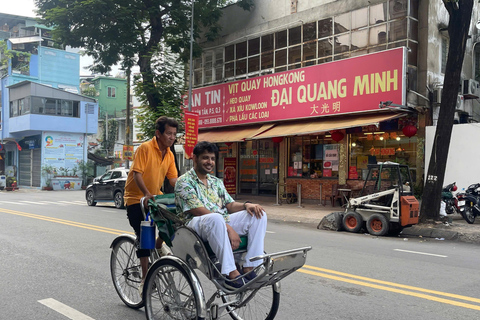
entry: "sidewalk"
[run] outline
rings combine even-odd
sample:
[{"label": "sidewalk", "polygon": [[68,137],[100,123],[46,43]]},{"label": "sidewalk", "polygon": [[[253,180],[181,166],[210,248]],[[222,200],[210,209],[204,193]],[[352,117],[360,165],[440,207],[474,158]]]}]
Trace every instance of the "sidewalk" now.
[{"label": "sidewalk", "polygon": [[[333,212],[341,212],[345,210],[338,206],[332,207],[329,203],[325,206],[321,205],[319,201],[302,201],[302,207],[299,207],[299,203],[289,204],[283,203],[280,205],[276,205],[276,197],[256,196],[241,195],[236,197],[236,201],[241,202],[248,200],[262,205],[267,213],[269,220],[273,221],[304,225],[317,228],[322,219]],[[451,223],[446,223],[432,221],[405,228],[398,237],[417,237],[426,238],[434,240],[455,240],[464,242],[480,244],[480,216],[477,220],[475,224],[469,224],[459,215],[453,215]],[[320,230],[324,233],[328,230]],[[336,231],[327,231],[331,233]]]}]

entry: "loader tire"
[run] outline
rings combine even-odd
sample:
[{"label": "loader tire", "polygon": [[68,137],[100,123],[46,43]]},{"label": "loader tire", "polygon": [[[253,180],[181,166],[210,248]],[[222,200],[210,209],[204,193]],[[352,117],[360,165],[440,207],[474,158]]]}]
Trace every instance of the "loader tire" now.
[{"label": "loader tire", "polygon": [[358,213],[357,212],[349,211],[344,215],[343,220],[343,226],[346,231],[350,232],[355,233],[359,232],[362,226],[363,222],[362,216]]},{"label": "loader tire", "polygon": [[387,234],[389,230],[389,223],[384,215],[380,214],[372,214],[367,221],[366,226],[368,231],[371,235],[378,236],[383,236]]}]

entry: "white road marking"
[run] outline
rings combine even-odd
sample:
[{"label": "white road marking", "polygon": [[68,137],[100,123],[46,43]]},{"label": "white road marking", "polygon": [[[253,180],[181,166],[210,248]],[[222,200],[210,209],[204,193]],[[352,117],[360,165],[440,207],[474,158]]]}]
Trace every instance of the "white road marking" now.
[{"label": "white road marking", "polygon": [[6,201],[0,201],[0,203],[5,203],[19,205],[26,205],[28,204],[16,202]]},{"label": "white road marking", "polygon": [[270,231],[266,231],[266,233],[272,233],[273,234],[277,232]]},{"label": "white road marking", "polygon": [[30,204],[41,205],[46,205],[46,203],[43,203],[39,201],[38,202],[28,201],[20,201],[22,202]]},{"label": "white road marking", "polygon": [[50,298],[46,299],[40,300],[38,302],[71,319],[74,320],[94,320],[94,319],[68,306],[54,299]]},{"label": "white road marking", "polygon": [[42,201],[43,203],[52,204],[63,206],[66,206],[67,204],[57,202],[51,201]]},{"label": "white road marking", "polygon": [[427,255],[432,256],[445,258],[448,257],[448,256],[436,254],[421,252],[413,251],[398,249],[394,249],[394,251],[396,251],[410,253],[423,255]]},{"label": "white road marking", "polygon": [[58,202],[69,204],[79,205],[83,205],[84,204],[80,204],[75,202],[69,201],[61,201],[61,200]]}]

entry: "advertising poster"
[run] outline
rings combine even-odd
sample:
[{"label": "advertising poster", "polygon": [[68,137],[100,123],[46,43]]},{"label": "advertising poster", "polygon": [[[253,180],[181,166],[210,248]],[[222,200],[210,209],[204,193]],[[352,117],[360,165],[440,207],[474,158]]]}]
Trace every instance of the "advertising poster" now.
[{"label": "advertising poster", "polygon": [[[324,156],[323,167],[325,172],[325,169],[329,169],[331,173],[331,171],[338,171],[339,161],[339,159],[338,144],[327,144],[329,145],[324,145]],[[324,175],[325,177],[325,173],[324,171]]]},{"label": "advertising poster", "polygon": [[365,111],[378,110],[379,101],[391,101],[397,104],[404,105],[405,100],[406,58],[406,48],[396,48],[389,50],[370,54],[278,73],[260,76],[253,78],[194,89],[192,93],[192,111],[199,115],[198,124],[200,128],[216,127],[296,119],[303,119]]},{"label": "advertising poster", "polygon": [[185,151],[185,158],[188,159],[192,158],[193,154],[193,150],[198,140],[198,125],[199,115],[196,113],[185,111],[185,146],[184,144]]},{"label": "advertising poster", "polygon": [[79,162],[83,161],[84,147],[83,145],[84,141],[84,135],[82,134],[47,132],[43,133],[44,148],[43,152],[44,156],[44,164],[53,166],[67,175],[74,175],[74,170],[76,170]]},{"label": "advertising poster", "polygon": [[123,148],[123,160],[126,160],[133,161],[134,147],[133,145],[124,145]]},{"label": "advertising poster", "polygon": [[236,158],[234,157],[226,157],[228,158],[224,158],[224,185],[228,193],[232,196],[236,194],[236,170],[237,172]]}]

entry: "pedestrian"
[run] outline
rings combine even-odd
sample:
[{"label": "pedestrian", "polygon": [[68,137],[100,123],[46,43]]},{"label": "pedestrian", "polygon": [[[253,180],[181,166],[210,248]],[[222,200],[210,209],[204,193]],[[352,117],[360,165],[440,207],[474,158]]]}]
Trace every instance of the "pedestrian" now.
[{"label": "pedestrian", "polygon": [[[155,136],[150,140],[141,144],[136,150],[134,154],[134,159],[126,181],[124,197],[126,205],[127,215],[130,224],[134,230],[138,240],[140,237],[140,228],[141,222],[145,219],[141,210],[140,202],[142,197],[145,197],[144,205],[147,209],[148,200],[153,198],[155,195],[162,194],[161,189],[166,177],[170,184],[174,187],[178,176],[174,156],[170,148],[173,144],[176,138],[178,123],[175,119],[164,116],[160,116],[155,123]],[[137,248],[137,256],[140,260],[142,268],[142,282],[139,290],[143,290],[143,281],[148,270],[148,258],[150,254],[150,250]],[[166,249],[163,245],[163,240],[158,236],[156,243],[156,248],[160,249],[161,255],[167,254]]]}]

